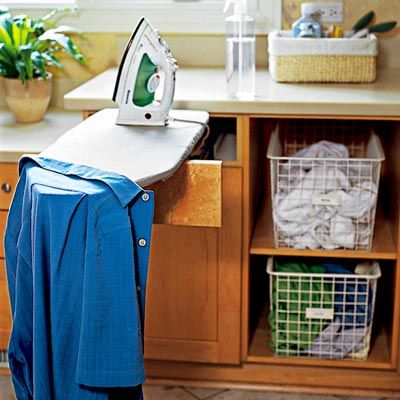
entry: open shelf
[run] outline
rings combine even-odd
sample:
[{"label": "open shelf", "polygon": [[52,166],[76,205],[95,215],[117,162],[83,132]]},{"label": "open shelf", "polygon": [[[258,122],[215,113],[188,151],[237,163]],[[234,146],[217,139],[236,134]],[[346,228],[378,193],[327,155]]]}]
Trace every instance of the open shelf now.
[{"label": "open shelf", "polygon": [[389,339],[384,327],[380,328],[371,341],[371,348],[368,360],[363,361],[350,359],[336,360],[314,358],[298,357],[280,357],[274,356],[272,351],[269,346],[270,336],[269,328],[267,320],[267,316],[268,308],[265,307],[258,320],[257,324],[250,341],[250,345],[248,355],[246,361],[256,363],[263,363],[287,365],[322,366],[331,367],[333,366],[342,367],[365,368],[370,369],[391,369],[389,346]]},{"label": "open shelf", "polygon": [[257,220],[251,244],[250,254],[255,255],[280,255],[308,257],[326,257],[343,258],[366,259],[389,260],[396,260],[397,256],[396,246],[394,242],[389,221],[383,217],[381,213],[377,212],[372,250],[371,252],[363,251],[335,250],[331,251],[322,249],[318,250],[303,250],[287,248],[275,248],[272,215],[272,211],[269,202],[266,201],[264,206],[261,210]]}]

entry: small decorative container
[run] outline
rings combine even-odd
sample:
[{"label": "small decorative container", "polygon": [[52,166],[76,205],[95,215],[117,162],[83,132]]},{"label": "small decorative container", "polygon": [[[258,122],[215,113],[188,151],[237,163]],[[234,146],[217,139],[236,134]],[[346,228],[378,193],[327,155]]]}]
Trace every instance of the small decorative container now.
[{"label": "small decorative container", "polygon": [[378,41],[376,35],[370,34],[365,38],[294,38],[291,31],[273,31],[268,35],[269,69],[272,78],[278,82],[306,82],[369,83],[376,81],[377,71]]}]

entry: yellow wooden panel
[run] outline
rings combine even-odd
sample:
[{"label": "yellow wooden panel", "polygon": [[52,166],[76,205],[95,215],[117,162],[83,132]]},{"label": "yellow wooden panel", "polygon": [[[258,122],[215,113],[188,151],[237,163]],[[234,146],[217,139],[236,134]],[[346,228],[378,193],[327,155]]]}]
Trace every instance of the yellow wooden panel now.
[{"label": "yellow wooden panel", "polygon": [[177,172],[170,178],[149,187],[149,189],[154,190],[155,194],[155,215],[154,219],[155,223],[163,224],[192,226],[221,227],[221,209],[222,197],[221,193],[222,171],[222,161],[196,161],[185,162]]}]

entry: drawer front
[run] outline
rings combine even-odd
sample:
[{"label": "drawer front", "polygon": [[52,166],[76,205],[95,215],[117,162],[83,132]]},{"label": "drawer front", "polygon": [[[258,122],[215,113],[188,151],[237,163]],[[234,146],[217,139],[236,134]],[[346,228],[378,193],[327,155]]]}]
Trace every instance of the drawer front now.
[{"label": "drawer front", "polygon": [[174,225],[210,227],[221,227],[222,221],[222,161],[212,161],[194,160],[185,162],[175,174],[170,178],[147,187],[155,192],[155,212],[154,223]]},{"label": "drawer front", "polygon": [[0,350],[4,350],[7,349],[12,322],[11,323],[11,318],[9,298],[7,284],[4,259],[0,259]]},{"label": "drawer front", "polygon": [[4,244],[4,236],[6,223],[7,217],[7,211],[0,211],[0,258],[4,258],[5,257]]},{"label": "drawer front", "polygon": [[9,208],[16,186],[18,179],[18,163],[0,163],[0,209],[6,210]]}]

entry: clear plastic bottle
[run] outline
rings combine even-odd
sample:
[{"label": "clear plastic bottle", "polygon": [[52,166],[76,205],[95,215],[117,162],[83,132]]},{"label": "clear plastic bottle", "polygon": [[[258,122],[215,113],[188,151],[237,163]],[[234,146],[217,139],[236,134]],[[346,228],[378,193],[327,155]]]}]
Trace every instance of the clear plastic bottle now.
[{"label": "clear plastic bottle", "polygon": [[234,14],[226,18],[226,75],[228,96],[241,99],[253,98],[255,93],[255,20],[251,16],[247,15],[247,0],[226,0],[224,12],[226,12],[232,3],[234,6]]}]

